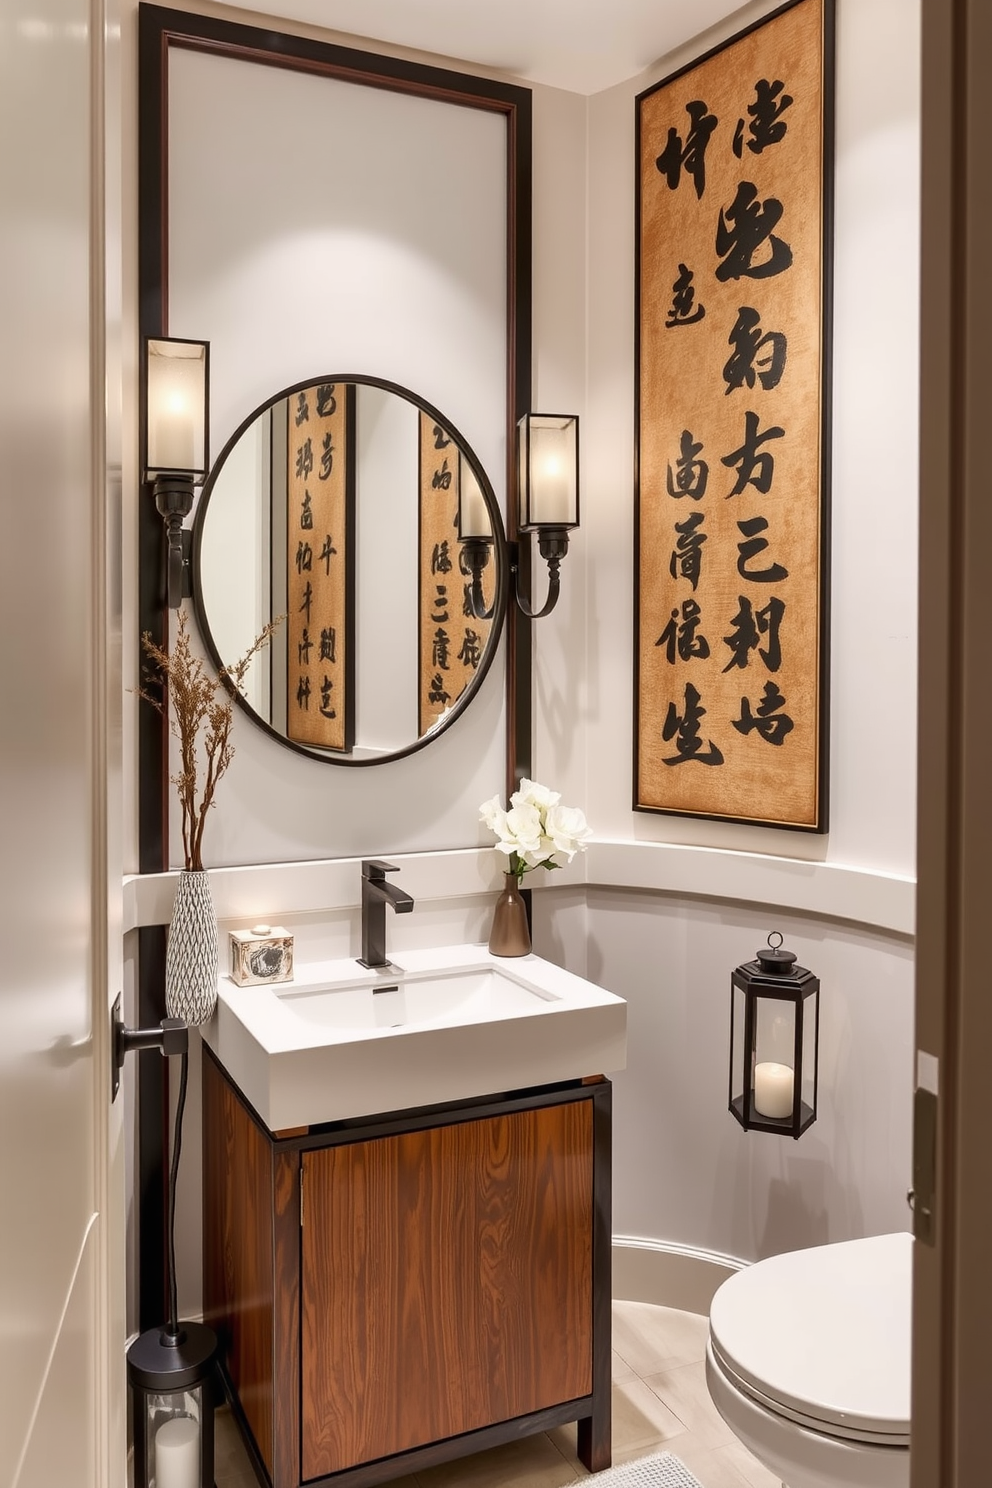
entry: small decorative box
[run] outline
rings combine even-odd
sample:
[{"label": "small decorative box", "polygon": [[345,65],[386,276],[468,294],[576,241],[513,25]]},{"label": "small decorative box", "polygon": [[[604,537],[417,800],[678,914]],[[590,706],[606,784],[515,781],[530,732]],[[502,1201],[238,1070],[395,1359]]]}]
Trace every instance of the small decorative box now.
[{"label": "small decorative box", "polygon": [[257,925],[250,930],[230,932],[231,961],[231,977],[237,985],[244,986],[293,980],[293,936],[280,926]]}]

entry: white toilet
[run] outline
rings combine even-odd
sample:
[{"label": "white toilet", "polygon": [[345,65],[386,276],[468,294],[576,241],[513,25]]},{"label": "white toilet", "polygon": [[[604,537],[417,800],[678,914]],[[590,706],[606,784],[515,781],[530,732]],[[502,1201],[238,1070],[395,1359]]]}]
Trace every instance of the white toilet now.
[{"label": "white toilet", "polygon": [[789,1488],[906,1488],[909,1482],[909,1431],[911,1359],[912,1236],[899,1233],[815,1247],[768,1258],[740,1271],[721,1285],[712,1299],[706,1369],[709,1391],[721,1416],[750,1451]]}]

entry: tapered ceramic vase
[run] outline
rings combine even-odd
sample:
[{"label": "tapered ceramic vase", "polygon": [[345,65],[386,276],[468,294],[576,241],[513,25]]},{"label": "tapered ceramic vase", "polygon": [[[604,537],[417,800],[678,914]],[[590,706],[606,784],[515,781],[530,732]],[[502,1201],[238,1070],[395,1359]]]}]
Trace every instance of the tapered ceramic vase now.
[{"label": "tapered ceramic vase", "polygon": [[531,939],[525,902],[522,896],[518,880],[514,874],[509,873],[504,876],[504,888],[496,903],[488,946],[491,954],[508,957],[523,956],[531,951]]},{"label": "tapered ceramic vase", "polygon": [[166,986],[166,1009],[168,1016],[181,1019],[192,1027],[208,1020],[215,1007],[218,991],[218,934],[208,875],[205,870],[184,869],[180,874],[167,944],[165,976]]}]

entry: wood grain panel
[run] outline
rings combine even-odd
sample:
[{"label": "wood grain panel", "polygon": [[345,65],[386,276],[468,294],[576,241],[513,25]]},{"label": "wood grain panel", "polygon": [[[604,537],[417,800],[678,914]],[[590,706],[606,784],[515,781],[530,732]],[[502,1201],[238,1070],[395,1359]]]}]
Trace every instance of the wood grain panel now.
[{"label": "wood grain panel", "polygon": [[592,1100],[583,1100],[305,1153],[303,1160],[305,1211],[302,1252],[302,1477],[315,1477],[589,1394],[592,1388]]},{"label": "wood grain panel", "polygon": [[224,1078],[209,1052],[204,1048],[202,1068],[203,1100],[203,1205],[204,1321],[218,1333],[221,1355],[259,1449],[270,1472],[273,1467],[273,1338],[272,1155],[270,1145]]}]

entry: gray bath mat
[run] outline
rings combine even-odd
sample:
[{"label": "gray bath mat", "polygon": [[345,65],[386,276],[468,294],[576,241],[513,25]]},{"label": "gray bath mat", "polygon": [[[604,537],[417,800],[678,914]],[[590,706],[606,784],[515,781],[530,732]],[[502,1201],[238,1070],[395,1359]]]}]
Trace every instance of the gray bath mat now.
[{"label": "gray bath mat", "polygon": [[701,1488],[699,1482],[677,1458],[668,1451],[626,1463],[591,1476],[581,1482],[597,1485],[597,1488]]}]

